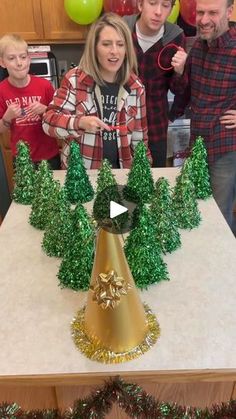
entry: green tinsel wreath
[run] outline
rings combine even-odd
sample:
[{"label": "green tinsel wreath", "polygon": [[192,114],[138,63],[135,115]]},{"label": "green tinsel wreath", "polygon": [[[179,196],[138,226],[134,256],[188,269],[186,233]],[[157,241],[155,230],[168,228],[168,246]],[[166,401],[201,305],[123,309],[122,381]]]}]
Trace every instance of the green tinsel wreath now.
[{"label": "green tinsel wreath", "polygon": [[54,409],[32,411],[24,411],[15,403],[11,404],[5,403],[0,404],[0,419],[15,419],[19,418],[24,419],[103,419],[110,412],[113,403],[117,403],[126,413],[130,418],[151,419],[212,419],[236,419],[236,400],[230,400],[229,402],[216,405],[211,408],[199,409],[192,407],[186,407],[158,401],[154,397],[147,394],[142,388],[135,384],[125,382],[118,377],[105,383],[103,387],[96,390],[88,397],[75,401],[74,407],[63,413],[58,410]]}]

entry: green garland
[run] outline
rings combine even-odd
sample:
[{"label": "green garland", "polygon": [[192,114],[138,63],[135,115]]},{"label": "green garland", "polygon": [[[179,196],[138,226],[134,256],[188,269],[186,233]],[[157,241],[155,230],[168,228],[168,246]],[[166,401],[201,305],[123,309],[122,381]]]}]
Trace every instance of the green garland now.
[{"label": "green garland", "polygon": [[211,408],[199,409],[191,407],[186,407],[158,401],[154,397],[149,395],[139,386],[135,384],[125,382],[118,377],[105,383],[103,387],[94,391],[91,395],[85,398],[75,401],[73,408],[63,413],[56,409],[31,411],[23,411],[16,403],[10,404],[6,403],[0,404],[0,419],[15,419],[19,418],[24,419],[103,419],[111,410],[113,403],[117,403],[121,409],[123,409],[129,417],[143,419],[203,419],[236,419],[236,400],[232,400],[226,403],[215,405]]}]

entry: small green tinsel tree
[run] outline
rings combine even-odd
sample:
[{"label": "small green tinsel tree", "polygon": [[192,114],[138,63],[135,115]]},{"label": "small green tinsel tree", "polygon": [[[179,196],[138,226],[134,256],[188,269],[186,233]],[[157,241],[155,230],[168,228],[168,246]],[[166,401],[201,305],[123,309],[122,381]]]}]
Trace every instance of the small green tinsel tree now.
[{"label": "small green tinsel tree", "polygon": [[59,181],[56,181],[56,188],[53,200],[54,202],[51,215],[47,225],[45,231],[42,243],[42,247],[45,252],[48,256],[63,257],[66,249],[69,245],[73,233],[72,226],[72,219],[70,205],[65,189],[60,187]]},{"label": "small green tinsel tree", "polygon": [[80,151],[79,143],[72,141],[70,145],[70,150],[68,164],[68,168],[66,173],[65,184],[66,191],[69,199],[72,204],[80,203],[84,203],[93,199],[94,193],[93,189],[86,171]]},{"label": "small green tinsel tree", "polygon": [[163,253],[172,252],[181,246],[181,241],[179,232],[176,223],[175,217],[173,212],[171,191],[170,186],[168,180],[162,177],[163,178],[158,179],[155,186],[155,194],[151,204],[150,210],[157,228],[157,238],[160,244]]},{"label": "small green tinsel tree", "polygon": [[50,217],[51,212],[54,205],[53,198],[54,200],[54,194],[56,187],[56,183],[53,179],[52,169],[50,169],[47,161],[43,160],[39,165],[38,169],[36,173],[35,186],[35,193],[34,198],[32,204],[31,211],[29,219],[29,223],[36,228],[43,230],[45,229]]},{"label": "small green tinsel tree", "polygon": [[190,159],[186,159],[182,168],[180,174],[177,178],[176,183],[173,194],[173,210],[175,215],[176,221],[178,227],[184,229],[191,229],[198,226],[201,220],[201,216],[199,211],[196,197],[195,188],[191,177],[192,169],[192,164]]},{"label": "small green tinsel tree", "polygon": [[23,141],[19,141],[17,144],[17,154],[15,164],[15,171],[14,180],[15,184],[12,197],[15,202],[23,204],[31,204],[34,196],[35,169],[30,157],[29,147],[28,144]]},{"label": "small green tinsel tree", "polygon": [[[96,195],[93,206],[93,214],[94,218],[98,221],[103,222],[110,219],[110,201],[113,201],[123,206],[122,200],[115,177],[112,172],[112,167],[108,160],[104,159],[101,167],[98,172],[97,185]],[[116,227],[120,228],[124,226],[128,220],[128,213],[126,212],[115,217],[115,221]]]},{"label": "small green tinsel tree", "polygon": [[148,208],[144,205],[143,207],[140,207],[141,211],[139,218],[138,225],[130,233],[128,237],[125,241],[124,251],[130,268],[137,287],[142,288],[140,289],[146,288],[150,285],[158,282],[162,280],[168,280],[167,266],[162,259],[160,246],[157,239],[157,233],[155,224],[154,224],[152,216]]},{"label": "small green tinsel tree", "polygon": [[152,195],[154,191],[154,181],[152,175],[150,163],[147,157],[145,144],[141,140],[136,147],[134,153],[134,157],[130,171],[128,175],[128,180],[123,192],[124,198],[130,201],[137,203],[145,203],[149,202]]},{"label": "small green tinsel tree", "polygon": [[72,221],[73,235],[71,236],[71,240],[68,247],[66,248],[65,253],[58,272],[58,277],[62,288],[67,287],[76,291],[81,290],[88,290],[89,286],[93,263],[95,243],[95,232],[92,224],[92,220],[85,209],[82,204],[78,203],[72,214]]},{"label": "small green tinsel tree", "polygon": [[192,178],[195,188],[196,197],[199,199],[206,199],[212,196],[212,191],[210,183],[210,178],[207,159],[207,153],[203,137],[197,137],[193,146],[191,152],[190,158],[192,162]]}]

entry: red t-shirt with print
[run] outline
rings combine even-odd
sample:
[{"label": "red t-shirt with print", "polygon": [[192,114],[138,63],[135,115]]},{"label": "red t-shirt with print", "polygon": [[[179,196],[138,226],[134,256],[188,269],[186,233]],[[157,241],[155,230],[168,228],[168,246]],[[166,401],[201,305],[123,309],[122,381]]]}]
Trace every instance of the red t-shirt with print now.
[{"label": "red t-shirt with print", "polygon": [[29,144],[31,158],[33,161],[48,160],[59,153],[59,148],[56,139],[49,136],[42,130],[42,115],[37,115],[33,117],[32,115],[27,115],[27,108],[32,102],[37,101],[47,106],[51,102],[54,93],[54,89],[51,83],[47,80],[34,76],[30,76],[30,83],[25,87],[20,88],[14,86],[9,83],[8,78],[4,80],[0,83],[0,118],[2,118],[7,108],[11,103],[15,103],[19,104],[22,110],[22,115],[14,120],[12,122],[10,130],[11,130],[11,148],[13,156],[15,156],[17,152],[16,144],[19,140],[23,140]]}]

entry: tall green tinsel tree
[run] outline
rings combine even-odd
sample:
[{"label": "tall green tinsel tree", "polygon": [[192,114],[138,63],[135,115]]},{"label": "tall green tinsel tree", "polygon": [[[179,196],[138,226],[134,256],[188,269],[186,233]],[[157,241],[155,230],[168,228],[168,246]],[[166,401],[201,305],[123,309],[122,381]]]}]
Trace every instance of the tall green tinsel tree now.
[{"label": "tall green tinsel tree", "polygon": [[181,241],[179,232],[177,227],[172,205],[172,196],[170,187],[169,183],[167,179],[162,177],[157,180],[155,187],[155,192],[153,200],[152,199],[150,210],[157,228],[157,238],[160,244],[163,253],[172,252],[181,246]]},{"label": "tall green tinsel tree", "polygon": [[154,192],[154,182],[151,170],[151,166],[146,153],[147,152],[145,144],[141,140],[137,145],[134,152],[134,157],[130,171],[128,175],[128,180],[123,192],[124,198],[130,201],[137,203],[148,203],[151,197]]},{"label": "tall green tinsel tree", "polygon": [[176,183],[173,194],[173,210],[175,215],[176,221],[178,227],[184,229],[191,229],[198,226],[201,220],[201,216],[199,211],[198,206],[195,190],[191,175],[192,171],[192,164],[190,159],[186,159],[182,168],[180,174],[177,178]]},{"label": "tall green tinsel tree", "polygon": [[130,233],[125,242],[124,249],[127,260],[137,287],[142,288],[140,289],[146,288],[150,285],[158,282],[162,280],[169,280],[168,276],[167,267],[161,256],[161,250],[157,238],[157,232],[156,227],[149,209],[145,205],[140,208],[140,212],[138,224]]},{"label": "tall green tinsel tree", "polygon": [[[108,160],[104,159],[101,167],[98,172],[97,182],[96,195],[93,206],[93,215],[96,220],[102,222],[106,220],[110,219],[110,201],[113,201],[123,206],[122,200],[115,177],[112,172],[112,167]],[[128,213],[126,212],[115,217],[115,223],[118,228],[124,226],[128,220]]]},{"label": "tall green tinsel tree", "polygon": [[17,154],[15,163],[14,188],[12,197],[15,202],[23,204],[31,204],[34,196],[35,169],[30,157],[30,153],[28,144],[21,140],[17,144]]},{"label": "tall green tinsel tree", "polygon": [[43,239],[42,243],[42,247],[45,252],[48,256],[63,257],[66,249],[69,245],[71,238],[73,234],[72,225],[72,218],[70,206],[66,192],[64,187],[61,189],[59,181],[56,181],[56,188],[53,199],[54,203],[51,215],[45,230]]},{"label": "tall green tinsel tree", "polygon": [[212,196],[212,191],[210,182],[210,178],[207,159],[207,153],[203,137],[197,137],[193,146],[191,152],[190,158],[192,162],[192,178],[195,188],[196,197],[200,199],[206,199]]},{"label": "tall green tinsel tree", "polygon": [[82,157],[80,152],[80,148],[78,142],[72,141],[70,145],[70,150],[68,162],[68,166],[65,179],[65,186],[68,197],[71,203],[74,204],[79,203],[77,202],[84,203],[90,201],[94,197],[94,192],[84,165]]},{"label": "tall green tinsel tree", "polygon": [[32,204],[31,211],[29,219],[29,223],[36,228],[43,230],[45,229],[50,217],[54,203],[53,200],[56,187],[56,183],[53,179],[53,174],[51,169],[50,169],[47,161],[43,160],[39,165],[38,169],[36,173],[35,188],[35,193],[34,198]]},{"label": "tall green tinsel tree", "polygon": [[95,233],[91,218],[90,217],[82,204],[78,203],[72,214],[72,223],[73,233],[68,247],[66,248],[65,253],[58,272],[58,277],[62,288],[67,287],[76,291],[81,290],[88,290],[89,286],[93,263],[95,243]]}]

